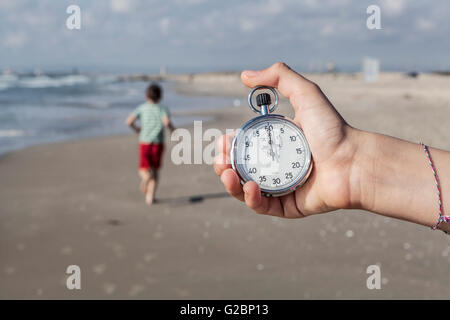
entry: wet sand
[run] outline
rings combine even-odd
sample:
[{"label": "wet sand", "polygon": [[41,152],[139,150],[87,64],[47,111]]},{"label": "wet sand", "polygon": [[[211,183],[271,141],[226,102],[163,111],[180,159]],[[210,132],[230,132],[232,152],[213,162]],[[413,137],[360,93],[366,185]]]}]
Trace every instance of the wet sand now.
[{"label": "wet sand", "polygon": [[[450,298],[450,237],[423,227],[359,211],[340,211],[299,220],[287,220],[254,214],[241,203],[227,197],[210,164],[175,166],[170,160],[170,151],[174,144],[168,140],[157,198],[161,201],[151,207],[146,206],[138,186],[136,136],[131,135],[92,139],[37,146],[4,155],[0,160],[0,298],[59,299],[99,298],[104,299],[351,299]],[[351,125],[450,150],[450,77],[422,75],[417,79],[406,78],[399,74],[384,74],[378,83],[366,84],[357,76],[312,75],[312,79],[320,84],[333,103]],[[242,95],[244,102],[248,91],[235,78],[224,82],[218,77],[202,81],[194,78],[178,87],[179,91],[199,94]],[[242,107],[191,113],[198,117],[214,115],[216,119],[203,124],[204,128],[237,128],[254,115],[244,103]],[[382,290],[368,290],[366,286],[366,268],[374,263],[381,266]],[[67,290],[65,268],[73,264],[81,267],[81,290]],[[283,99],[280,113],[289,115],[291,111]]]}]

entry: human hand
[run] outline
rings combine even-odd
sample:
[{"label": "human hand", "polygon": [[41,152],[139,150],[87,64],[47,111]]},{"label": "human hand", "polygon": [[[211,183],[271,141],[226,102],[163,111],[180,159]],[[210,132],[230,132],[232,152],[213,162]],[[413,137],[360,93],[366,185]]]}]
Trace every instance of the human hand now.
[{"label": "human hand", "polygon": [[310,177],[304,185],[291,194],[279,197],[266,197],[262,196],[258,185],[252,181],[247,182],[243,187],[236,172],[231,168],[230,155],[232,136],[223,135],[218,141],[218,148],[220,152],[216,158],[214,164],[215,171],[221,178],[228,193],[247,204],[250,208],[259,213],[289,218],[298,218],[313,214],[326,212],[342,208],[350,208],[357,207],[359,202],[358,173],[354,165],[355,154],[358,148],[358,130],[349,126],[336,110],[317,85],[298,74],[283,63],[276,63],[270,67],[261,71],[243,71],[240,78],[244,84],[251,88],[261,85],[274,87],[289,100],[295,112],[294,122],[302,129],[309,143],[314,164]]}]

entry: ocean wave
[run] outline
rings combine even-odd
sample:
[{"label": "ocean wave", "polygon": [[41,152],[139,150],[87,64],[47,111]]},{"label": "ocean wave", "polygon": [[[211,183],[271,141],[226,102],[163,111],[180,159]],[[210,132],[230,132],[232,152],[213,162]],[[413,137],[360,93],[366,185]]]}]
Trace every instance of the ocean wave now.
[{"label": "ocean wave", "polygon": [[3,74],[5,75],[0,75],[0,91],[3,90],[7,89],[11,87],[15,87],[17,84],[19,78],[15,75]]},{"label": "ocean wave", "polygon": [[24,136],[25,134],[25,132],[21,130],[0,130],[0,138],[11,137],[15,137]]},{"label": "ocean wave", "polygon": [[114,82],[118,79],[114,76],[104,75],[93,76],[81,75],[67,75],[55,77],[45,75],[29,76],[5,75],[0,75],[0,91],[12,88],[28,88],[32,89],[37,88],[53,88],[74,86],[95,84],[100,85]]},{"label": "ocean wave", "polygon": [[93,79],[95,83],[100,84],[105,84],[117,82],[117,76],[113,75],[98,75],[93,78]]},{"label": "ocean wave", "polygon": [[46,88],[53,87],[70,86],[77,85],[88,84],[92,81],[89,77],[82,75],[71,75],[55,78],[51,77],[45,76],[39,76],[20,79],[18,83],[18,87],[35,88]]}]

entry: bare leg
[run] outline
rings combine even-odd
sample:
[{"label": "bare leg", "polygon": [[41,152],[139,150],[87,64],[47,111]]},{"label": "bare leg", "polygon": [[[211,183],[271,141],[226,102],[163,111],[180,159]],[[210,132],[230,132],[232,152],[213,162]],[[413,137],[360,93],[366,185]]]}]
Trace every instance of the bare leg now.
[{"label": "bare leg", "polygon": [[147,193],[148,184],[150,179],[150,174],[149,170],[145,169],[141,169],[138,171],[140,178],[141,176],[140,188],[141,192],[145,194]]},{"label": "bare leg", "polygon": [[150,172],[150,176],[147,187],[146,202],[149,206],[150,205],[154,202],[155,195],[158,179],[158,170],[154,169],[151,169]]}]

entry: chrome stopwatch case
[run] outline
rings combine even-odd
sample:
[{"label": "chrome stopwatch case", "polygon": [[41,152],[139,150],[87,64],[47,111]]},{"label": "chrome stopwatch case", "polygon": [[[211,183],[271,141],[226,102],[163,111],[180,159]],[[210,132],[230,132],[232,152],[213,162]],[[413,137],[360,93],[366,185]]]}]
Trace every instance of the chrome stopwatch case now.
[{"label": "chrome stopwatch case", "polygon": [[[272,114],[278,104],[278,95],[275,89],[271,87],[260,86],[253,89],[249,94],[248,101],[250,108],[261,115],[248,121],[239,131],[232,142],[231,158],[232,168],[238,173],[242,184],[248,181],[255,181],[259,186],[263,195],[268,196],[281,196],[292,192],[306,182],[312,170],[312,158],[310,148],[303,131],[292,121],[279,114]],[[256,108],[252,101],[253,94],[259,89],[269,89],[275,97],[275,102],[271,107],[271,96],[267,93],[261,93],[256,96],[256,104],[260,109]]]}]

